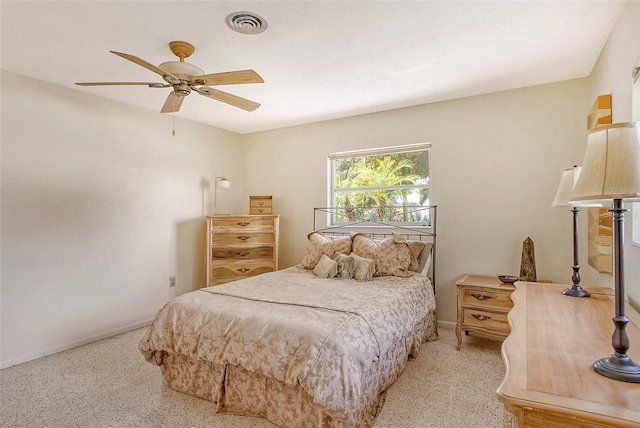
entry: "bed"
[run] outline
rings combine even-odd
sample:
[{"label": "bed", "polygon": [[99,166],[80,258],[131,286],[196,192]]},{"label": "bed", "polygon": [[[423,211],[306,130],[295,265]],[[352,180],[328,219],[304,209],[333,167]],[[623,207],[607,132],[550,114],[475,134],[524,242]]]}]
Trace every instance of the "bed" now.
[{"label": "bed", "polygon": [[333,228],[317,228],[314,219],[314,231],[308,235],[308,245],[300,264],[285,269],[187,293],[172,299],[158,313],[138,345],[147,362],[160,366],[164,384],[175,390],[212,401],[215,412],[264,417],[280,427],[370,427],[384,404],[386,390],[403,371],[408,360],[417,356],[422,342],[437,339],[434,287],[435,207],[430,207],[433,212],[430,228],[397,228],[387,233],[355,233],[351,221]]}]

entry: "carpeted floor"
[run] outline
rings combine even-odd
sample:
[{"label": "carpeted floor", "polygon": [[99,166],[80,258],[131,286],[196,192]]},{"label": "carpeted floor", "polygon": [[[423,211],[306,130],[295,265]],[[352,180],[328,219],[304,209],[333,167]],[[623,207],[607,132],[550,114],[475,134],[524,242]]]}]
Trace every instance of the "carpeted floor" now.
[{"label": "carpeted floor", "polygon": [[[146,363],[137,349],[137,343],[146,329],[139,329],[20,365],[0,370],[0,427],[150,427],[275,428],[265,419],[216,414],[212,410],[212,403],[176,392],[162,385],[159,368]],[[494,394],[504,375],[504,367],[500,354],[500,341],[465,335],[462,350],[457,352],[454,330],[440,329],[440,340],[423,344],[419,358],[409,362],[405,371],[389,390],[384,407],[375,424],[375,428],[397,428],[456,427],[492,428],[502,427],[502,407]]]}]

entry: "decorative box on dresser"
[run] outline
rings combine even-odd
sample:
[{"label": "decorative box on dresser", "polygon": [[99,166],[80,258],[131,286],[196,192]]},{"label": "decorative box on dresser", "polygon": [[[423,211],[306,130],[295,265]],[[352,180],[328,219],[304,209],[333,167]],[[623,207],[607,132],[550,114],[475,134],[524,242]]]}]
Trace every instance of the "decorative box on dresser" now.
[{"label": "decorative box on dresser", "polygon": [[[518,282],[512,297],[515,304],[508,316],[512,331],[501,347],[507,374],[497,391],[497,397],[504,405],[504,427],[512,428],[619,427],[640,427],[640,384],[614,380],[596,373],[591,366],[594,362],[613,353],[611,339],[614,328],[612,321],[614,313],[613,291],[607,288],[585,287],[592,295],[586,299],[562,295],[567,285]],[[625,329],[630,340],[629,357],[634,361],[640,361],[640,314],[627,304],[625,311],[629,321]]]},{"label": "decorative box on dresser", "polygon": [[467,274],[456,282],[457,288],[457,317],[456,332],[458,343],[456,348],[460,351],[462,344],[462,330],[466,333],[475,332],[499,339],[503,339],[507,337],[510,331],[507,315],[513,304],[511,298],[511,294],[515,288],[513,284],[504,284],[495,276],[487,276]]},{"label": "decorative box on dresser", "polygon": [[207,217],[207,255],[206,286],[213,286],[248,277],[278,270],[279,214],[263,214],[261,215],[213,215]]}]

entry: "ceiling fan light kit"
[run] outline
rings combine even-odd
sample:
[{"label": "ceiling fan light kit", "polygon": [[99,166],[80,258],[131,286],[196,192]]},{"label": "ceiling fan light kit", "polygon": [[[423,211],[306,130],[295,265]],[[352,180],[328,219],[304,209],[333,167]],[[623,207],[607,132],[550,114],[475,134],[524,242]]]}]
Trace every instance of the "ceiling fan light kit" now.
[{"label": "ceiling fan light kit", "polygon": [[168,44],[172,53],[178,57],[180,61],[172,61],[164,62],[157,66],[133,55],[114,51],[112,53],[133,62],[154,72],[162,77],[166,84],[153,82],[78,82],[77,85],[84,86],[133,85],[143,85],[152,88],[163,88],[172,87],[173,91],[168,96],[161,110],[162,113],[176,112],[180,109],[183,99],[190,94],[192,90],[206,97],[249,111],[253,111],[258,108],[260,104],[244,98],[208,87],[202,85],[218,85],[260,83],[264,82],[260,75],[251,69],[209,74],[205,74],[203,70],[192,64],[185,62],[184,59],[192,55],[196,48],[192,44],[182,41],[172,41]]}]

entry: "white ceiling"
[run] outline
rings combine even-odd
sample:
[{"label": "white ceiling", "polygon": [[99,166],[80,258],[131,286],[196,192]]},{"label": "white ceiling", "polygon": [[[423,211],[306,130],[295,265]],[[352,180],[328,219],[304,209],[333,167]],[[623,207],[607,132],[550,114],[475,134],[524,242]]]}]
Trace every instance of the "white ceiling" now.
[{"label": "white ceiling", "polygon": [[[265,79],[265,84],[228,85],[218,88],[263,104],[251,113],[192,93],[174,116],[201,122],[242,134],[475,95],[588,76],[625,2],[611,1],[277,1],[1,1],[1,65],[4,70],[153,110],[159,112],[170,90],[134,86],[78,87],[73,82],[102,81],[163,81],[158,75],[108,51],[112,50],[133,54],[155,65],[177,59],[168,49],[168,41],[185,40],[196,46],[196,52],[187,60],[209,73],[253,68]],[[251,11],[267,19],[268,29],[259,35],[238,34],[227,27],[224,18],[236,11]]]}]

